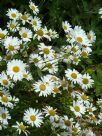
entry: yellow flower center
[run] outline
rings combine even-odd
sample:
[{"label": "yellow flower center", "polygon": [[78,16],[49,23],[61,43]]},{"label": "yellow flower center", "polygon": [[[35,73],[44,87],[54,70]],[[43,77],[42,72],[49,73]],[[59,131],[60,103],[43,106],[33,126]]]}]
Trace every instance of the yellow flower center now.
[{"label": "yellow flower center", "polygon": [[5,79],[1,82],[5,85],[8,85],[8,81],[9,80]]},{"label": "yellow flower center", "polygon": [[68,54],[64,54],[63,58],[64,56],[64,59],[68,59]]},{"label": "yellow flower center", "polygon": [[43,51],[45,54],[49,54],[49,52],[50,52],[48,48],[44,48]]},{"label": "yellow flower center", "polygon": [[80,107],[76,105],[74,108],[76,112],[79,112],[80,111]]},{"label": "yellow flower center", "polygon": [[50,69],[52,68],[52,64],[50,63],[49,63],[45,66]]},{"label": "yellow flower center", "polygon": [[81,53],[82,58],[83,57],[87,57],[88,56],[87,52],[83,51]]},{"label": "yellow flower center", "polygon": [[56,94],[57,93],[60,91],[58,87],[54,87],[53,90]]},{"label": "yellow flower center", "polygon": [[49,113],[51,116],[55,116],[56,115],[56,111],[52,109],[50,111],[49,109]]},{"label": "yellow flower center", "polygon": [[38,35],[42,37],[43,37],[44,33],[43,30],[39,29],[41,30],[39,30],[36,32],[37,34]]},{"label": "yellow flower center", "polygon": [[26,78],[29,76],[27,74],[23,74],[23,77]]},{"label": "yellow flower center", "polygon": [[79,59],[75,57],[76,58],[73,58],[74,63],[75,62],[78,62]]},{"label": "yellow flower center", "polygon": [[35,9],[35,6],[33,5],[32,4],[31,8],[34,12]]},{"label": "yellow flower center", "polygon": [[96,117],[93,115],[92,117],[91,115],[91,120],[96,121]]},{"label": "yellow flower center", "polygon": [[5,34],[1,33],[0,34],[0,39],[3,39],[5,36]]},{"label": "yellow flower center", "polygon": [[17,73],[21,70],[20,69],[18,66],[14,66],[12,70],[13,70],[13,72]]},{"label": "yellow flower center", "polygon": [[2,98],[3,94],[3,93],[0,89],[0,95]]},{"label": "yellow flower center", "polygon": [[41,91],[45,91],[46,90],[46,86],[43,84],[42,83],[39,87]]},{"label": "yellow flower center", "polygon": [[33,59],[34,63],[38,63],[40,61],[36,58]]},{"label": "yellow flower center", "polygon": [[77,50],[74,46],[73,48],[72,46],[71,51],[76,52]]},{"label": "yellow flower center", "polygon": [[85,101],[87,100],[87,96],[85,94],[80,97]]},{"label": "yellow flower center", "polygon": [[64,25],[63,29],[66,30],[67,30],[67,26]]},{"label": "yellow flower center", "polygon": [[15,29],[16,28],[15,24],[11,23],[10,26],[10,28]]},{"label": "yellow flower center", "polygon": [[77,41],[78,43],[82,43],[83,41],[82,37],[77,37]]},{"label": "yellow flower center", "polygon": [[92,108],[87,108],[88,112],[93,112]]},{"label": "yellow flower center", "polygon": [[22,34],[22,36],[23,38],[27,38],[27,33],[26,32]]},{"label": "yellow flower center", "polygon": [[66,126],[70,126],[71,124],[70,120],[64,120],[64,122]]},{"label": "yellow flower center", "polygon": [[7,103],[9,100],[7,96],[2,96],[2,99],[1,100],[5,103]]},{"label": "yellow flower center", "polygon": [[91,39],[91,35],[89,34],[88,33],[87,37],[90,41]]},{"label": "yellow flower center", "polygon": [[27,16],[26,15],[22,15],[21,18],[26,21],[27,20]]},{"label": "yellow flower center", "polygon": [[74,80],[75,79],[77,78],[77,74],[76,73],[72,73],[71,76]]},{"label": "yellow flower center", "polygon": [[20,124],[19,127],[23,132],[26,128],[26,126],[22,124]]},{"label": "yellow flower center", "polygon": [[84,133],[82,133],[82,136],[86,136],[86,134]]},{"label": "yellow flower center", "polygon": [[102,102],[97,103],[100,105],[98,106],[102,106]]},{"label": "yellow flower center", "polygon": [[77,133],[78,129],[75,127],[73,127],[72,130],[73,132]]},{"label": "yellow flower center", "polygon": [[35,115],[31,115],[30,117],[31,121],[35,121],[36,120],[36,116]]},{"label": "yellow flower center", "polygon": [[13,45],[9,45],[8,49],[11,51],[14,51],[15,49]]},{"label": "yellow flower center", "polygon": [[83,84],[88,84],[89,82],[90,81],[86,78],[85,78],[82,80]]},{"label": "yellow flower center", "polygon": [[10,15],[14,18],[16,18],[16,14],[14,13],[13,13]]},{"label": "yellow flower center", "polygon": [[33,21],[33,25],[36,26],[37,26],[37,21]]},{"label": "yellow flower center", "polygon": [[5,119],[6,119],[7,116],[6,113],[2,113],[2,118]]}]

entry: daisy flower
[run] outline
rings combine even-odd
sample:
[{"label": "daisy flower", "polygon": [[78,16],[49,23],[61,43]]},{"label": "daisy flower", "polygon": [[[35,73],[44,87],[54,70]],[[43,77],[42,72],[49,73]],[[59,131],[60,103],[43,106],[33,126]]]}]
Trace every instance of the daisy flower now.
[{"label": "daisy flower", "polygon": [[46,97],[52,93],[52,90],[53,86],[51,82],[52,81],[45,81],[44,83],[43,79],[43,77],[41,81],[40,79],[39,81],[34,83],[33,85],[34,89],[35,92],[39,92],[39,96],[43,96]]},{"label": "daisy flower", "polygon": [[12,118],[11,117],[7,109],[2,107],[1,109],[0,107],[0,120],[2,123],[6,125],[7,123],[8,125],[8,120]]},{"label": "daisy flower", "polygon": [[41,112],[39,112],[38,108],[37,110],[32,108],[30,108],[24,112],[24,115],[23,120],[28,124],[32,126],[40,127],[43,122],[43,119],[42,121],[43,117]]},{"label": "daisy flower", "polygon": [[54,107],[46,106],[47,107],[43,108],[44,112],[43,112],[47,118],[47,116],[49,116],[51,121],[53,121],[58,118],[60,117],[57,115],[57,110],[56,112],[57,109],[52,108]]},{"label": "daisy flower", "polygon": [[42,23],[40,19],[41,18],[39,18],[35,16],[35,17],[31,19],[30,23],[35,31],[36,31],[41,28],[41,23]]},{"label": "daisy flower", "polygon": [[49,29],[47,35],[49,36],[49,40],[50,42],[52,38],[53,39],[60,37],[59,36],[55,30]]},{"label": "daisy flower", "polygon": [[47,35],[48,31],[46,27],[44,28],[40,28],[35,31],[34,39],[37,38],[39,40],[43,39],[41,38],[45,38],[49,39],[49,36]]},{"label": "daisy flower", "polygon": [[2,30],[0,27],[0,42],[3,38],[4,39],[8,32],[6,31],[8,30]]},{"label": "daisy flower", "polygon": [[81,130],[81,128],[79,124],[80,123],[75,123],[77,124],[73,124],[72,127],[72,135],[74,136],[79,134]]},{"label": "daisy flower", "polygon": [[94,80],[91,79],[91,75],[90,77],[88,73],[87,73],[83,75],[82,76],[82,77],[80,81],[80,84],[82,88],[83,89],[88,90],[86,89],[91,88],[94,83]]},{"label": "daisy flower", "polygon": [[22,27],[19,33],[23,41],[26,42],[30,41],[30,40],[32,37],[32,31],[24,27]]},{"label": "daisy flower", "polygon": [[92,30],[90,31],[89,32],[87,35],[88,40],[89,38],[90,43],[94,43],[96,39],[96,35],[95,34]]},{"label": "daisy flower", "polygon": [[60,123],[61,121],[60,126],[63,130],[64,129],[68,130],[71,129],[73,122],[73,118],[67,118],[69,117],[65,115],[65,116],[60,119]]},{"label": "daisy flower", "polygon": [[73,102],[73,106],[70,106],[71,111],[77,116],[79,116],[79,117],[83,115],[81,114],[85,114],[86,110],[85,112],[85,108],[83,104],[84,103],[82,103],[79,101],[75,102],[74,100]]},{"label": "daisy flower", "polygon": [[23,78],[28,80],[28,81],[32,80],[32,76],[31,73],[30,73],[27,71],[26,70],[23,74]]},{"label": "daisy flower", "polygon": [[19,30],[19,26],[18,22],[17,22],[14,20],[10,20],[7,24],[8,29],[12,32],[15,32]]},{"label": "daisy flower", "polygon": [[67,79],[73,82],[74,84],[79,83],[79,82],[81,78],[81,74],[80,76],[79,72],[74,69],[73,70],[67,69],[65,72]]},{"label": "daisy flower", "polygon": [[9,36],[11,37],[7,37],[4,41],[4,45],[7,50],[8,51],[12,54],[18,53],[17,52],[20,48],[21,40],[20,40],[16,37]]},{"label": "daisy flower", "polygon": [[80,26],[74,26],[76,27],[72,30],[71,31],[72,39],[69,41],[72,43],[76,42],[77,43],[80,45],[87,45],[88,46],[89,45],[89,41],[85,32]]},{"label": "daisy flower", "polygon": [[35,15],[39,13],[38,5],[37,7],[31,0],[29,3],[30,10],[31,9]]},{"label": "daisy flower", "polygon": [[13,125],[12,127],[17,129],[17,130],[19,134],[19,136],[22,132],[27,136],[29,135],[27,134],[30,134],[28,130],[27,131],[28,126],[24,125],[24,123],[22,122],[18,123],[20,122],[16,121],[16,125]]},{"label": "daisy flower", "polygon": [[40,55],[33,53],[32,53],[29,58],[29,62],[32,63],[34,63],[34,65],[40,68],[44,67],[43,59],[42,59]]},{"label": "daisy flower", "polygon": [[5,95],[1,95],[3,96],[0,96],[0,100],[1,104],[7,107],[12,108],[13,108],[13,104],[11,103],[12,99],[13,98],[9,95],[10,96]]},{"label": "daisy flower", "polygon": [[72,31],[72,26],[66,21],[64,22],[62,22],[62,27],[67,34],[71,29]]},{"label": "daisy flower", "polygon": [[30,14],[26,13],[22,14],[20,14],[20,18],[22,22],[22,23],[24,26],[26,22],[29,22],[30,18],[31,20]]},{"label": "daisy flower", "polygon": [[88,103],[86,106],[86,109],[89,114],[93,114],[93,112],[97,110],[96,107],[94,107],[92,103]]},{"label": "daisy flower", "polygon": [[7,75],[3,72],[0,74],[0,81],[1,85],[8,88],[10,86],[11,82]]},{"label": "daisy flower", "polygon": [[23,63],[23,61],[15,59],[7,63],[7,75],[9,75],[14,81],[21,80],[22,80],[23,76],[24,71],[25,73],[26,64]]},{"label": "daisy flower", "polygon": [[18,10],[14,9],[11,8],[10,10],[9,8],[6,15],[11,19],[15,20],[19,20],[20,14]]},{"label": "daisy flower", "polygon": [[53,53],[52,46],[47,46],[43,43],[40,43],[40,45],[38,45],[39,51],[40,51],[39,54],[43,54],[45,59],[47,57],[53,56]]}]

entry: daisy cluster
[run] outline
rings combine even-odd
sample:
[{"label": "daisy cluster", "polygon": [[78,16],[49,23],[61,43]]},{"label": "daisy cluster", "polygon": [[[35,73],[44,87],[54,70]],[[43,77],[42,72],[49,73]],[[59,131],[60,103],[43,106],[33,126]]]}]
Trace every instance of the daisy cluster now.
[{"label": "daisy cluster", "polygon": [[[87,94],[89,89],[93,88],[94,81],[88,73],[78,72],[78,65],[82,59],[88,58],[92,51],[91,47],[96,39],[95,33],[93,31],[85,32],[81,26],[76,26],[74,27],[66,21],[62,22],[62,30],[65,34],[66,39],[65,43],[67,44],[60,46],[56,51],[53,40],[59,39],[59,34],[55,30],[47,28],[39,16],[39,8],[31,0],[29,3],[29,12],[20,13],[17,9],[8,9],[7,14],[9,21],[7,24],[7,29],[3,30],[0,27],[0,45],[2,52],[0,58],[0,63],[4,62],[6,68],[1,70],[0,77],[0,105],[1,103],[0,112],[0,129],[5,128],[9,125],[9,120],[12,119],[10,113],[19,101],[19,98],[14,97],[10,93],[10,89],[15,90],[15,85],[19,82],[26,80],[31,85],[31,89],[28,91],[31,91],[32,95],[36,94],[38,98],[43,97],[46,99],[46,97],[53,97],[56,99],[58,95],[64,95],[62,90],[69,91],[68,88],[72,89],[70,96],[70,98],[72,101],[69,109],[70,115],[62,115],[60,111],[53,105],[53,106],[48,105],[48,103],[40,109],[38,108],[28,106],[28,109],[25,109],[22,116],[22,120],[17,120],[11,127],[17,130],[18,134],[24,133],[26,135],[30,135],[29,128],[34,127],[38,128],[42,126],[44,122],[49,121],[52,131],[55,131],[57,136],[88,136],[90,135],[95,136],[94,132],[93,132],[91,127],[88,126],[88,124],[98,124],[102,123],[102,112],[101,114],[102,106],[102,99],[98,99],[96,103],[96,107],[94,106],[93,101]],[[65,64],[64,75],[60,75],[59,63],[61,65]],[[34,76],[32,71],[36,71],[38,73],[38,77]],[[77,66],[77,70],[73,68]]]}]

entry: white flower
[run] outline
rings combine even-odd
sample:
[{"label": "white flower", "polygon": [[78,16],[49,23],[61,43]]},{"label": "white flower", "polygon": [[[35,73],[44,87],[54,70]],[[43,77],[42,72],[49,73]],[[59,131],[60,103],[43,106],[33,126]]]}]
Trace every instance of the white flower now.
[{"label": "white flower", "polygon": [[19,33],[23,41],[26,42],[30,41],[30,40],[32,37],[32,31],[24,27],[22,27]]},{"label": "white flower", "polygon": [[60,127],[63,129],[70,130],[72,126],[73,120],[73,118],[68,118],[68,116],[66,115],[60,119]]},{"label": "white flower", "polygon": [[0,74],[0,81],[1,85],[8,88],[9,87],[11,82],[7,75],[3,72]]},{"label": "white flower", "polygon": [[85,108],[83,104],[84,103],[82,103],[79,101],[75,102],[74,100],[73,102],[73,106],[70,106],[71,111],[77,116],[79,116],[79,117],[83,115],[81,114],[85,114]]},{"label": "white flower", "polygon": [[0,96],[0,102],[7,107],[12,108],[13,108],[13,104],[11,103],[12,99],[13,98],[9,95],[10,96],[5,95],[1,95],[3,96]]},{"label": "white flower", "polygon": [[98,99],[97,103],[100,108],[102,108],[102,99]]},{"label": "white flower", "polygon": [[83,89],[88,90],[86,89],[91,88],[94,82],[94,79],[93,81],[87,72],[86,74],[82,75],[82,79],[80,80],[80,84],[82,88]]},{"label": "white flower", "polygon": [[7,26],[10,31],[15,32],[18,30],[19,30],[19,26],[18,22],[17,22],[14,20],[10,20],[7,24]]},{"label": "white flower", "polygon": [[46,79],[44,76],[41,81],[40,79],[39,81],[34,83],[33,85],[34,89],[35,92],[39,92],[39,96],[41,96],[48,97],[46,96],[51,95],[53,87],[53,85],[52,81],[49,81],[49,77],[48,79],[46,75]]},{"label": "white flower", "polygon": [[31,63],[35,63],[33,64],[41,69],[43,67],[44,67],[43,59],[42,59],[40,55],[33,53],[29,56],[29,62]]},{"label": "white flower", "polygon": [[95,106],[94,107],[92,103],[87,103],[86,108],[86,109],[89,114],[93,114],[93,112],[97,110]]},{"label": "white flower", "polygon": [[29,3],[30,10],[31,9],[35,15],[39,13],[38,5],[37,7],[31,0]]},{"label": "white flower", "polygon": [[17,52],[20,48],[21,40],[20,40],[16,37],[9,36],[11,37],[7,37],[4,41],[4,45],[7,50],[8,51],[12,54],[18,53]]},{"label": "white flower", "polygon": [[71,38],[70,42],[73,43],[75,42],[79,44],[80,45],[85,45],[89,46],[89,44],[90,46],[89,41],[85,32],[80,26],[74,26],[76,27],[72,30],[71,31],[72,38]]},{"label": "white flower", "polygon": [[10,9],[6,12],[8,13],[6,14],[10,19],[17,20],[19,19],[20,13],[19,14],[18,10],[14,9]]},{"label": "white flower", "polygon": [[81,74],[80,76],[79,72],[74,69],[73,70],[67,69],[65,72],[66,76],[68,79],[69,80],[73,82],[74,84],[79,83],[79,82],[81,78]]},{"label": "white flower", "polygon": [[39,54],[43,54],[45,59],[47,57],[52,57],[53,55],[53,53],[52,46],[47,46],[43,43],[40,43],[40,45],[38,45],[40,53],[39,51]]},{"label": "white flower", "polygon": [[22,20],[22,24],[25,25],[26,22],[29,22],[30,18],[31,20],[30,14],[26,13],[22,14],[20,14],[20,19]]},{"label": "white flower", "polygon": [[72,127],[72,135],[74,135],[74,136],[79,134],[81,130],[81,128],[79,124],[80,123],[75,123],[77,124],[73,124]]},{"label": "white flower", "polygon": [[22,80],[23,76],[23,74],[25,71],[26,64],[23,63],[23,61],[15,59],[7,63],[7,73],[14,81],[21,80]]},{"label": "white flower", "polygon": [[89,32],[87,35],[88,40],[89,38],[90,43],[94,43],[96,39],[96,35],[95,34],[92,30],[90,31]]},{"label": "white flower", "polygon": [[8,124],[8,120],[12,118],[11,117],[7,109],[5,108],[1,108],[0,106],[0,120],[3,124],[7,125],[5,124]]},{"label": "white flower", "polygon": [[32,76],[31,73],[30,73],[27,71],[26,70],[23,74],[23,78],[29,80],[27,81],[32,80]]},{"label": "white flower", "polygon": [[71,29],[72,31],[72,26],[66,21],[64,22],[62,22],[62,26],[65,32],[68,33]]},{"label": "white flower", "polygon": [[49,116],[51,121],[55,121],[54,120],[59,118],[59,116],[58,116],[56,111],[57,109],[52,108],[54,107],[47,106],[44,108],[43,109],[46,117]]},{"label": "white flower", "polygon": [[24,115],[23,120],[28,124],[32,126],[40,127],[43,122],[43,120],[41,119],[43,119],[41,111],[40,113],[38,109],[37,110],[32,108],[30,108],[24,112]]},{"label": "white flower", "polygon": [[46,27],[45,28],[41,28],[37,29],[35,35],[34,34],[34,39],[37,38],[39,40],[43,39],[41,38],[45,38],[49,39],[49,36],[47,35],[48,31]]},{"label": "white flower", "polygon": [[29,23],[31,23],[32,26],[34,30],[37,30],[41,28],[41,23],[42,23],[40,19],[41,18],[39,18],[35,16],[34,19],[33,17]]},{"label": "white flower", "polygon": [[25,125],[24,126],[23,122],[20,122],[20,124],[17,120],[16,123],[18,125],[13,125],[12,127],[16,128],[19,134],[21,134],[22,131],[26,136],[28,136],[29,132],[27,129],[29,127]]},{"label": "white flower", "polygon": [[7,34],[7,30],[2,30],[0,27],[0,41],[4,39]]}]

